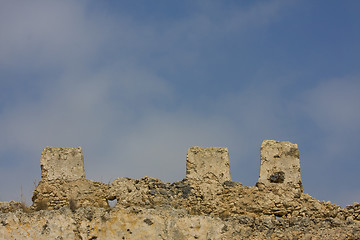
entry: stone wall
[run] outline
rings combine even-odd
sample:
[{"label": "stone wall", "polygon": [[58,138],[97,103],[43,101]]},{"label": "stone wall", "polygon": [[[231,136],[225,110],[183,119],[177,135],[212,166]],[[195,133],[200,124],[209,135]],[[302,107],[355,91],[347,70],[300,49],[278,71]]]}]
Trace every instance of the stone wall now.
[{"label": "stone wall", "polygon": [[58,209],[64,206],[70,206],[82,207],[86,206],[103,207],[108,207],[108,192],[109,186],[106,184],[89,180],[85,178],[84,163],[84,159],[81,147],[75,148],[66,148],[46,147],[42,152],[40,161],[41,169],[41,180],[35,189],[32,198],[33,202],[32,209],[40,210],[41,209]]},{"label": "stone wall", "polygon": [[[244,186],[240,183],[231,181],[229,156],[227,148],[209,148],[193,147],[188,150],[186,162],[186,176],[183,180],[167,184],[156,178],[146,177],[135,179],[121,177],[108,184],[92,181],[85,178],[83,159],[81,148],[57,148],[45,147],[41,157],[42,178],[34,191],[32,207],[28,207],[16,202],[0,203],[0,239],[165,239],[360,239],[360,203],[343,208],[329,202],[319,201],[304,193],[301,182],[299,150],[296,144],[267,140],[261,144],[260,169],[259,182],[254,186]],[[116,199],[116,207],[110,207],[108,202]]]},{"label": "stone wall", "polygon": [[160,208],[143,208],[139,207],[115,208],[110,211],[103,208],[86,207],[73,211],[65,207],[55,211],[40,211],[29,213],[19,211],[0,214],[0,239],[34,239],[38,240],[59,239],[93,240],[128,239],[136,240],[141,239],[186,240],[218,240],[241,239],[247,240],[282,239],[328,240],[341,239],[359,239],[360,229],[360,224],[353,220],[341,221],[332,218],[318,219],[306,217],[298,218],[277,218],[270,216],[263,216],[259,217],[246,215],[224,219],[206,215],[192,215],[180,210],[165,206]]}]

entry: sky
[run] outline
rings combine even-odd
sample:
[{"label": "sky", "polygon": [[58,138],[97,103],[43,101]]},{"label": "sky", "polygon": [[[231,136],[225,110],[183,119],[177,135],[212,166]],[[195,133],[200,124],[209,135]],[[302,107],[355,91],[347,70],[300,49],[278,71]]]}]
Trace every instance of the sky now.
[{"label": "sky", "polygon": [[152,1],[40,0],[26,1],[1,0],[0,5],[0,201],[21,200],[31,204],[32,191],[41,178],[40,155],[45,146],[64,147],[83,147],[86,177],[91,180],[110,183],[118,177],[140,178],[144,176],[155,177],[167,182],[179,181],[185,177],[187,149],[192,146],[212,147],[228,147],[229,151],[232,180],[253,187],[259,178],[260,158],[260,145],[264,139],[295,142],[299,146],[302,178],[305,192],[316,198],[345,206],[360,201],[359,169],[360,161],[357,147],[360,139],[360,2],[355,0],[341,1],[324,0],[320,1],[301,0],[238,1],[193,0],[175,1],[162,0]]}]

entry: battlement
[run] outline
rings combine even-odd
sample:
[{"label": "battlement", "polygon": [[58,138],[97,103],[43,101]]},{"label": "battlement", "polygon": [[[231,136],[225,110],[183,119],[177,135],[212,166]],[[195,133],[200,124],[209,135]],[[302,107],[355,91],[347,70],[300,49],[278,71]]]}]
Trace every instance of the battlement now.
[{"label": "battlement", "polygon": [[[33,206],[37,208],[46,202],[46,207],[52,209],[60,208],[65,205],[70,205],[72,199],[76,199],[78,206],[94,206],[101,207],[108,206],[108,201],[114,199],[121,200],[126,192],[131,193],[140,191],[132,190],[134,184],[126,178],[118,178],[111,184],[106,184],[85,179],[84,162],[83,152],[81,148],[64,148],[46,147],[41,154],[41,174],[42,178],[33,195]],[[179,192],[179,197],[187,196],[191,193],[201,194],[203,199],[205,195],[212,196],[220,193],[223,189],[223,183],[227,186],[233,186],[241,184],[231,181],[229,153],[227,148],[219,147],[211,147],[207,148],[197,147],[192,147],[188,149],[186,160],[186,176],[182,181],[181,186],[185,186],[183,191]],[[269,188],[277,188],[286,189],[290,192],[303,191],[301,181],[299,151],[297,145],[289,142],[282,142],[271,140],[266,140],[261,144],[260,169],[259,181],[255,186],[260,189]],[[139,195],[147,195],[143,199],[153,195],[156,196],[156,191],[150,191],[144,190]],[[164,190],[162,191],[163,195],[172,194],[179,191],[177,187],[169,192]],[[147,184],[148,178],[143,178],[144,184]],[[169,185],[167,189],[171,188]]]},{"label": "battlement", "polygon": [[[302,184],[301,179],[299,150],[297,145],[289,142],[281,142],[273,140],[264,140],[261,145],[260,156],[260,173],[258,183],[266,186],[285,185],[291,187],[302,189]],[[207,148],[197,147],[192,147],[188,149],[186,160],[186,179],[193,180],[203,180],[206,178],[214,179],[220,182],[231,181],[229,153],[227,148],[219,147],[211,147]],[[46,147],[41,154],[41,172],[42,180],[49,181],[60,179],[68,181],[72,181],[80,179],[85,179],[84,163],[84,159],[81,147],[75,148],[66,148]]]}]

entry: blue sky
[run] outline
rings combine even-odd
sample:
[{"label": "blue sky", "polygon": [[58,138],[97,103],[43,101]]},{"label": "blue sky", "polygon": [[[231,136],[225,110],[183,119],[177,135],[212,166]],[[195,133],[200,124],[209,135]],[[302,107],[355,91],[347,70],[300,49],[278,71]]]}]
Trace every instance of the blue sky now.
[{"label": "blue sky", "polygon": [[29,204],[35,181],[40,181],[40,153],[45,146],[70,147],[83,146],[87,178],[107,183],[124,176],[136,178],[151,176],[170,182],[180,180],[185,176],[186,150],[192,146],[221,146],[229,148],[232,179],[252,187],[259,177],[260,145],[265,138],[298,143],[300,151],[302,176],[305,191],[320,200],[329,200],[342,206],[360,201],[359,171],[360,161],[357,147],[360,138],[360,1],[123,1],[5,1],[0,3],[0,201],[20,200],[21,190]]}]

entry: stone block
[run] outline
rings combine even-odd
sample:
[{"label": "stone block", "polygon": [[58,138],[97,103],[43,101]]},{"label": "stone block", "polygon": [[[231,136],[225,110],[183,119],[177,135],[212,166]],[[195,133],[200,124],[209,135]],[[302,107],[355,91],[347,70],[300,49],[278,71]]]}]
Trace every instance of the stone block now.
[{"label": "stone block", "polygon": [[195,147],[190,147],[187,153],[186,172],[186,179],[202,180],[206,177],[214,178],[220,182],[231,181],[230,168],[228,149],[221,147],[211,147],[207,148]]},{"label": "stone block", "polygon": [[49,181],[53,180],[60,179],[71,181],[79,179],[85,178],[84,164],[84,160],[82,151],[81,147],[75,148],[65,148],[45,147],[41,155],[41,158],[40,162],[41,166],[41,174],[42,180]]},{"label": "stone block", "polygon": [[302,190],[301,174],[300,169],[300,163],[299,150],[297,145],[289,142],[283,142],[271,140],[264,140],[261,146],[261,159],[260,174],[258,182],[262,183],[266,186],[288,186],[301,189]]}]

